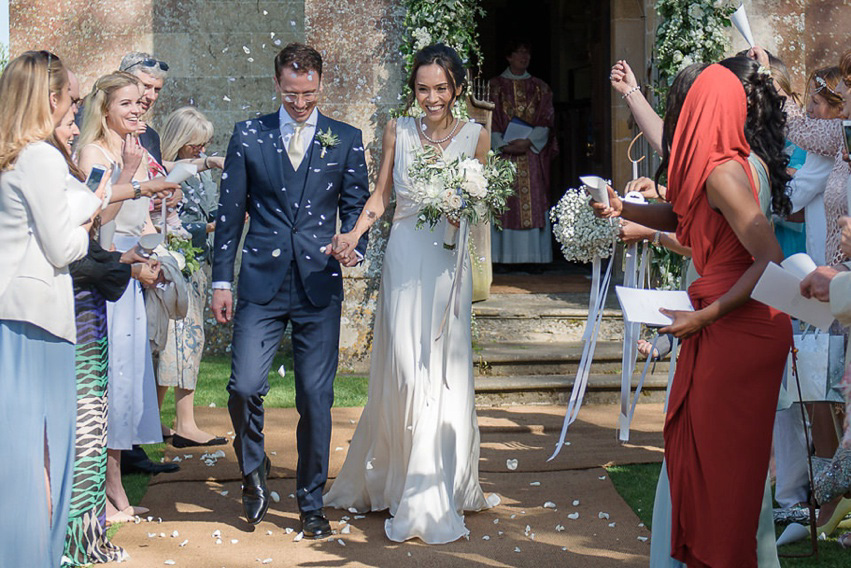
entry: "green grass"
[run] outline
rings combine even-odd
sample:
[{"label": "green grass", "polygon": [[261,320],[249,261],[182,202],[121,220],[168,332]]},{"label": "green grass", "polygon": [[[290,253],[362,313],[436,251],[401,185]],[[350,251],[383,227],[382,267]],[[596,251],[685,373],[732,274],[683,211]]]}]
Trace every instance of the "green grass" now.
[{"label": "green grass", "polygon": [[[607,467],[609,475],[616,489],[645,525],[651,528],[652,512],[656,486],[660,470],[660,464],[638,464],[634,465]],[[842,549],[835,539],[842,533],[841,529],[825,541],[819,541],[818,558],[781,558],[781,567],[792,568],[816,566],[820,568],[844,568],[851,565],[851,551]],[[810,541],[806,541],[784,546],[779,550],[780,554],[804,554],[810,551]],[[777,536],[785,527],[777,526]]]},{"label": "green grass", "polygon": [[[230,376],[231,360],[230,356],[209,356],[201,361],[195,394],[195,406],[209,406],[213,404],[220,408],[226,408],[228,396],[226,386]],[[292,359],[290,355],[280,355],[275,358],[269,377],[271,388],[264,401],[265,407],[291,408],[295,406],[295,386]],[[337,376],[334,383],[335,407],[363,406],[366,402],[368,387],[368,377]],[[131,474],[123,476],[124,486],[131,504],[138,504],[144,496],[151,477],[146,474]],[[164,401],[161,414],[162,423],[172,426],[175,418],[174,393],[173,389],[169,389]],[[157,463],[163,458],[166,445],[162,443],[143,446],[151,460]],[[283,364],[287,370],[285,377],[281,378],[277,370]]]}]

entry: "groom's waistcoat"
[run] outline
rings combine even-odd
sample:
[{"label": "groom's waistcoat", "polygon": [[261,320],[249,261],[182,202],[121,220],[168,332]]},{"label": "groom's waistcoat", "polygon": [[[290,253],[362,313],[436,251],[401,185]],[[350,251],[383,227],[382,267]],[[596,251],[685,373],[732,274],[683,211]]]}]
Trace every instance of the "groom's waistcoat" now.
[{"label": "groom's waistcoat", "polygon": [[[333,257],[324,254],[321,248],[329,244],[337,228],[337,216],[339,211],[342,233],[352,229],[368,197],[368,185],[364,151],[360,131],[351,126],[319,114],[315,133],[330,130],[339,139],[336,144],[323,147],[317,136],[311,141],[297,170],[293,170],[281,137],[279,117],[277,113],[236,124],[228,149],[222,180],[213,254],[213,281],[231,281],[245,214],[250,216],[250,225],[244,241],[238,284],[238,297],[252,303],[265,304],[275,296],[290,270],[295,270],[311,304],[321,307],[342,299],[342,277],[340,265]],[[365,240],[359,248],[363,252]]]}]

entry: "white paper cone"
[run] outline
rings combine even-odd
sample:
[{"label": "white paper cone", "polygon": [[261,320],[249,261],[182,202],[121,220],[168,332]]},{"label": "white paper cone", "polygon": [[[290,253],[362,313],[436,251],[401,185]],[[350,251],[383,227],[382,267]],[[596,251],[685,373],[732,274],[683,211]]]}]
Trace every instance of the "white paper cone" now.
[{"label": "white paper cone", "polygon": [[731,15],[731,21],[736,28],[742,35],[751,48],[756,45],[754,41],[748,18],[745,10],[744,3]]},{"label": "white paper cone", "polygon": [[459,227],[447,222],[444,234],[443,244],[444,248],[450,250],[454,250],[456,246]]},{"label": "white paper cone", "polygon": [[181,183],[196,174],[197,174],[197,166],[189,163],[177,163],[166,177],[166,181],[177,183]]},{"label": "white paper cone", "polygon": [[793,543],[804,539],[808,537],[810,533],[810,529],[809,528],[798,523],[790,523],[776,541],[777,546]]}]

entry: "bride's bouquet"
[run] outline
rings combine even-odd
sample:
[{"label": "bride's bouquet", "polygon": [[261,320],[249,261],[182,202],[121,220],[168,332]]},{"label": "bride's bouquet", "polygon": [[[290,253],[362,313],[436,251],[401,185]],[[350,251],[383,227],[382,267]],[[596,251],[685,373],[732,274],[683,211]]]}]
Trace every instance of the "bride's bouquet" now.
[{"label": "bride's bouquet", "polygon": [[420,205],[417,229],[427,224],[433,228],[444,216],[449,220],[444,237],[444,248],[455,249],[458,228],[455,224],[465,219],[474,224],[487,219],[499,224],[499,216],[507,209],[506,201],[513,193],[513,184],[517,169],[512,162],[500,158],[492,151],[488,153],[487,162],[484,166],[475,158],[457,158],[448,162],[434,146],[427,146],[417,153],[408,171],[412,184],[412,199]]}]

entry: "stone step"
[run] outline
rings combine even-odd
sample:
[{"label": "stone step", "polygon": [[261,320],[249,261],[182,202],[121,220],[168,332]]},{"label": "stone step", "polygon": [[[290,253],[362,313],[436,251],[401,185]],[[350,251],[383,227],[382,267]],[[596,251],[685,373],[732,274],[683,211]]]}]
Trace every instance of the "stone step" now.
[{"label": "stone step", "polygon": [[[570,397],[575,377],[571,376],[515,375],[517,376],[477,376],[475,380],[476,404],[540,404],[551,403],[566,404]],[[592,373],[589,377],[585,398],[586,401],[596,403],[619,403],[621,384],[619,375]],[[640,400],[644,402],[659,402],[664,400],[667,383],[667,372],[662,373],[658,372],[648,375],[644,383]],[[632,397],[639,381],[640,375],[634,375],[631,387]]]},{"label": "stone step", "polygon": [[[551,342],[579,341],[584,331],[588,313],[588,293],[561,293],[557,294],[494,294],[487,300],[473,305],[475,320],[475,338],[481,343],[507,341]],[[612,292],[608,295],[598,338],[602,340],[616,340],[623,337],[623,320],[615,296]]]},{"label": "stone step", "polygon": [[[575,375],[582,355],[583,345],[581,341],[554,343],[550,342],[498,343],[488,343],[477,348],[474,354],[474,365],[477,376],[530,376]],[[622,342],[614,341],[597,341],[591,369],[594,373],[617,375],[621,372]],[[667,373],[668,365],[666,361],[656,362],[655,373]],[[644,359],[640,356],[636,367],[639,374],[643,368]]]}]

